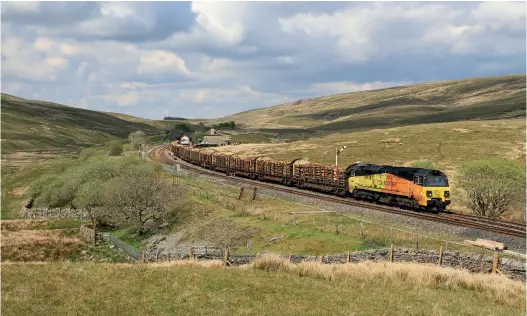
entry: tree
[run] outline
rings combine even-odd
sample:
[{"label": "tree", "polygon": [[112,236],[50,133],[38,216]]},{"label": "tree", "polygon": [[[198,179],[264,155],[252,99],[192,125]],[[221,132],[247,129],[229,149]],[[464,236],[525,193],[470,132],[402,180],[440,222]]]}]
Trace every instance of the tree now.
[{"label": "tree", "polygon": [[519,200],[525,193],[525,170],[519,166],[516,162],[503,159],[489,159],[485,160],[479,160],[470,162],[462,166],[460,172],[460,184],[467,193],[469,200],[469,205],[475,214],[492,218],[499,218],[508,208],[513,202]]},{"label": "tree", "polygon": [[98,224],[104,224],[104,217],[105,213],[103,211],[103,194],[104,180],[97,180],[89,181],[82,184],[79,188],[77,192],[73,201],[77,208],[84,209],[88,214],[92,223],[92,228],[96,231]]},{"label": "tree", "polygon": [[104,197],[105,205],[114,212],[119,212],[125,219],[133,224],[137,228],[139,236],[147,233],[152,227],[147,227],[147,222],[151,221],[155,222],[164,219],[165,214],[173,207],[175,199],[178,195],[176,188],[170,185],[154,174],[152,169],[142,166],[125,169],[123,173],[107,182],[104,189]]},{"label": "tree", "polygon": [[134,149],[139,149],[141,145],[142,145],[146,144],[146,140],[144,132],[140,131],[136,131],[131,133],[128,138],[131,144],[133,145]]}]

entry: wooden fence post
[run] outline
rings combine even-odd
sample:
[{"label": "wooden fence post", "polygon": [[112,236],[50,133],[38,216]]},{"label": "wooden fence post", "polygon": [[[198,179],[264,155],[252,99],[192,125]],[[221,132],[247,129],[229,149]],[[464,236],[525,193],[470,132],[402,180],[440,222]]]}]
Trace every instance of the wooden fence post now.
[{"label": "wooden fence post", "polygon": [[323,263],[323,255],[321,255],[319,261],[321,263]]},{"label": "wooden fence post", "polygon": [[289,254],[288,261],[291,262],[291,251]]},{"label": "wooden fence post", "polygon": [[145,262],[144,251],[141,251],[140,262],[142,264],[146,263]]},{"label": "wooden fence post", "polygon": [[350,263],[350,252],[348,249],[347,254],[347,256],[346,263]]},{"label": "wooden fence post", "polygon": [[361,229],[361,238],[365,237],[364,236],[364,225],[361,221],[360,225]]},{"label": "wooden fence post", "polygon": [[239,198],[237,199],[241,200],[243,199],[244,193],[244,189],[243,185],[240,189]]},{"label": "wooden fence post", "polygon": [[497,250],[494,254],[494,259],[492,268],[492,272],[494,273],[498,273],[499,269],[498,268],[499,260],[499,256]]},{"label": "wooden fence post", "polygon": [[189,254],[189,260],[192,261],[193,259],[193,247],[190,247]]},{"label": "wooden fence post", "polygon": [[393,244],[391,244],[390,248],[389,257],[389,261],[392,262],[393,262]]},{"label": "wooden fence post", "polygon": [[252,199],[253,201],[257,199],[257,187],[254,187],[253,195]]},{"label": "wooden fence post", "polygon": [[440,266],[442,265],[443,253],[443,246],[440,246],[439,257],[438,261],[438,265]]},{"label": "wooden fence post", "polygon": [[224,265],[227,266],[228,262],[228,250],[226,247],[224,254]]}]

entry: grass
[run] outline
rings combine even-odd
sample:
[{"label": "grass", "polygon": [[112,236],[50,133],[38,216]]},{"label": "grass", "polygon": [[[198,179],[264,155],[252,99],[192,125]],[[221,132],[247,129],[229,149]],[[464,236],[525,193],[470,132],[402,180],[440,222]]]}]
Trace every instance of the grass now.
[{"label": "grass", "polygon": [[[187,183],[187,201],[174,212],[170,224],[162,234],[182,233],[183,237],[181,242],[191,244],[201,244],[205,243],[223,247],[229,246],[234,253],[257,253],[265,250],[284,254],[291,253],[296,254],[325,255],[335,253],[342,253],[348,250],[355,251],[390,247],[391,242],[397,247],[429,249],[437,250],[446,243],[440,239],[462,243],[464,239],[454,236],[433,233],[407,226],[394,220],[374,218],[369,215],[327,214],[309,214],[295,215],[295,220],[288,212],[315,211],[305,205],[261,196],[255,201],[251,201],[252,189],[246,188],[244,200],[237,200],[239,188],[219,185],[203,180],[191,178],[178,178],[179,183]],[[469,252],[474,251],[473,247],[448,243],[448,249]],[[252,243],[252,249],[247,248],[248,242]],[[282,236],[276,240],[270,240]],[[120,237],[126,238],[125,234]]]},{"label": "grass", "polygon": [[434,82],[384,89],[347,93],[310,99],[300,103],[294,102],[261,109],[252,110],[213,120],[211,122],[232,120],[250,129],[258,129],[285,135],[321,131],[325,133],[347,130],[352,131],[430,123],[483,119],[520,118],[525,116],[525,74]]},{"label": "grass", "polygon": [[[499,276],[479,276],[444,268],[424,267],[413,264],[369,263],[319,267],[315,264],[294,266],[284,262],[260,261],[251,266],[240,268],[220,268],[212,264],[154,264],[150,265],[108,264],[3,264],[2,287],[2,312],[11,315],[67,315],[71,314],[96,315],[129,315],[133,314],[180,315],[279,315],[471,315],[523,315],[525,311],[525,285]],[[264,270],[276,270],[271,273]]]},{"label": "grass", "polygon": [[20,159],[24,156],[30,156],[26,159],[34,159],[35,153],[61,154],[74,152],[82,148],[106,142],[110,140],[126,138],[128,134],[137,130],[142,130],[149,134],[161,133],[162,129],[140,122],[130,122],[105,113],[66,106],[49,102],[22,99],[3,93],[1,98],[2,106],[2,159],[7,161]]},{"label": "grass", "polygon": [[78,230],[81,225],[88,222],[82,221],[63,219],[56,220],[1,220],[1,235],[2,241],[1,245],[2,257],[2,262],[57,262],[61,261],[84,262],[90,261],[103,262],[128,262],[129,260],[125,254],[111,248],[106,244],[94,246],[81,239],[78,234]]}]

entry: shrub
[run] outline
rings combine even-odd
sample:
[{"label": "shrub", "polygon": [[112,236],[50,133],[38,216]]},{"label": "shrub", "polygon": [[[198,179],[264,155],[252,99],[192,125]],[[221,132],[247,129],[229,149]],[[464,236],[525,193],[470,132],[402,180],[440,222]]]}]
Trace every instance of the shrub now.
[{"label": "shrub", "polygon": [[469,206],[475,214],[492,218],[498,218],[516,201],[521,199],[525,193],[525,170],[513,161],[502,159],[488,159],[473,161],[465,164],[461,167],[459,175],[460,179],[459,183],[467,193],[469,200]]},{"label": "shrub", "polygon": [[109,153],[110,156],[120,156],[123,152],[123,145],[121,142],[117,141],[113,141],[113,142],[108,143]]}]

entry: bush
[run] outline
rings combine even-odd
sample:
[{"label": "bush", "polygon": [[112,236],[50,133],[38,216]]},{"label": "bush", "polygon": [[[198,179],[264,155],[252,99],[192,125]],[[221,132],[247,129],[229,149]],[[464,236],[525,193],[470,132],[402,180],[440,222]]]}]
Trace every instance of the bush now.
[{"label": "bush", "polygon": [[473,161],[465,164],[461,167],[460,174],[460,184],[467,193],[469,200],[469,206],[475,214],[492,218],[498,218],[502,216],[514,202],[524,198],[525,192],[525,170],[520,165],[513,161],[502,159],[488,159]]},{"label": "bush", "polygon": [[107,143],[107,147],[109,150],[109,155],[112,156],[120,156],[123,152],[123,145],[121,142],[117,141],[115,141]]}]

